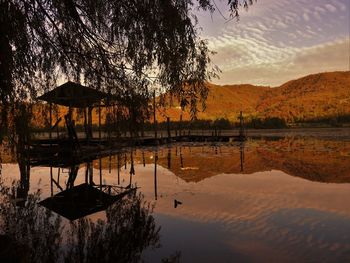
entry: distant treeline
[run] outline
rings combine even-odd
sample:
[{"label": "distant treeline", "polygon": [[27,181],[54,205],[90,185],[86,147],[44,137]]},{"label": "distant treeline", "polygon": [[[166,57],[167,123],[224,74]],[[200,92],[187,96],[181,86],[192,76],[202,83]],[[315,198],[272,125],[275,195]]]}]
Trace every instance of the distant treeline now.
[{"label": "distant treeline", "polygon": [[[350,115],[340,115],[338,116],[325,117],[306,120],[296,120],[292,123],[287,123],[284,119],[276,117],[266,118],[251,118],[246,117],[244,123],[244,128],[257,129],[279,129],[293,127],[305,127],[303,126],[311,127],[320,125],[334,127],[339,127],[346,123],[350,123]],[[237,129],[241,126],[239,122],[233,122],[225,118],[221,118],[214,120],[197,120],[187,121],[189,120],[181,121],[170,121],[169,124],[170,130],[215,130],[213,129],[222,130]],[[108,131],[124,133],[130,131],[130,124],[126,119],[116,124],[109,124],[111,125],[102,124],[100,128],[103,133]],[[137,130],[150,131],[154,131],[154,124],[151,122],[145,122],[137,125]],[[168,130],[168,122],[157,123],[157,130]],[[38,127],[33,127],[33,131],[48,131],[48,128]],[[75,125],[77,131],[84,131],[84,125],[80,124]],[[92,125],[93,131],[98,131],[99,129],[98,125],[94,124]],[[64,131],[65,127],[60,126],[56,128],[60,131]]]},{"label": "distant treeline", "polygon": [[313,124],[326,124],[333,127],[339,127],[346,123],[350,123],[350,114],[339,114],[341,115],[336,115],[324,117],[320,117],[307,120],[296,120],[295,123],[304,123],[312,125]]}]

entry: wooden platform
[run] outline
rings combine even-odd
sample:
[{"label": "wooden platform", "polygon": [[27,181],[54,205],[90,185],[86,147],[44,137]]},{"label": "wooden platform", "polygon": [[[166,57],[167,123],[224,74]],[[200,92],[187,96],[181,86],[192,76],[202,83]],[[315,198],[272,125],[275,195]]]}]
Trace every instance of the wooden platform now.
[{"label": "wooden platform", "polygon": [[169,138],[156,138],[152,137],[134,138],[127,138],[127,137],[107,139],[94,139],[92,140],[80,139],[78,143],[73,143],[67,139],[47,139],[33,140],[30,145],[28,152],[28,156],[30,157],[30,166],[37,166],[67,167],[92,161],[98,158],[103,157],[122,152],[127,148],[130,147],[156,146],[180,142],[225,142],[242,141],[246,139],[239,136],[225,135],[218,136],[196,135],[185,135],[181,136],[176,136]]}]

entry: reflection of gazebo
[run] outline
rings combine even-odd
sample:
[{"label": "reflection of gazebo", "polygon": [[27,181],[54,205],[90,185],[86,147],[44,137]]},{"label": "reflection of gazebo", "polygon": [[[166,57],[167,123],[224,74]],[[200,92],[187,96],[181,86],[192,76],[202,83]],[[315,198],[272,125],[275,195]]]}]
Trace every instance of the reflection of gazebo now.
[{"label": "reflection of gazebo", "polygon": [[[92,137],[92,133],[91,129],[92,123],[92,108],[98,105],[99,109],[99,127],[101,124],[101,117],[100,102],[108,97],[109,94],[69,81],[63,84],[37,98],[50,103],[50,132],[52,125],[52,104],[55,104],[72,108],[77,108],[84,109],[84,122],[86,130],[86,134],[87,138]],[[69,110],[69,114],[66,117],[66,121],[68,132],[69,132],[71,124],[71,110]],[[86,109],[88,109],[88,113],[86,113]],[[54,126],[58,125],[56,123]],[[51,131],[50,136],[51,138]]]},{"label": "reflection of gazebo", "polygon": [[91,185],[85,183],[68,189],[46,199],[40,202],[41,205],[45,207],[70,220],[75,220],[97,212],[102,211],[106,209],[115,202],[121,199],[130,193],[134,192],[137,188],[125,189],[113,195],[110,190],[105,192]]}]

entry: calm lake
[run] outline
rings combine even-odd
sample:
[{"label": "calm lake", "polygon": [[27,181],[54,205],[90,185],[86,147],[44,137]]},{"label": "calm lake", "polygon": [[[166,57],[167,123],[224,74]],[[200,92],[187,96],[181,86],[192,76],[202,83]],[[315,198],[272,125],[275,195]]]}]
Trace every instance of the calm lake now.
[{"label": "calm lake", "polygon": [[[37,202],[55,195],[66,189],[69,174],[67,168],[31,167],[29,176],[21,178],[17,163],[2,163],[1,182],[0,230],[2,235],[1,244],[34,262],[110,262],[144,261],[149,262],[350,262],[350,140],[312,137],[286,137],[280,138],[251,139],[243,143],[182,143],[149,148],[128,149],[123,152],[95,160],[90,167],[93,172],[92,180],[96,185],[137,186],[137,190],[107,208],[71,222]],[[85,182],[87,165],[81,163],[74,183],[76,187]],[[25,200],[18,198],[20,192],[29,187]]]}]

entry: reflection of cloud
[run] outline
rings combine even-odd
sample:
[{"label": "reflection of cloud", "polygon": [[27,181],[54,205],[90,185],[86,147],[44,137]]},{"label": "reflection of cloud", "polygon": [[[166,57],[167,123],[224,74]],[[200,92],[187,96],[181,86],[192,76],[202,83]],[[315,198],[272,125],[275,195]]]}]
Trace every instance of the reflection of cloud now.
[{"label": "reflection of cloud", "polygon": [[[347,70],[347,58],[348,50],[346,46],[348,18],[346,0],[325,0],[313,1],[299,0],[295,1],[275,0],[268,0],[261,3],[259,2],[251,7],[247,13],[241,13],[241,19],[239,23],[231,22],[224,24],[218,20],[211,24],[206,18],[200,17],[200,21],[204,29],[204,37],[208,38],[210,48],[218,52],[213,58],[214,63],[218,65],[223,71],[221,78],[217,83],[247,83],[269,85],[278,85],[294,77],[322,71]],[[301,60],[311,57],[305,65]],[[328,62],[322,61],[327,56]],[[222,6],[221,11],[226,7]]]}]

